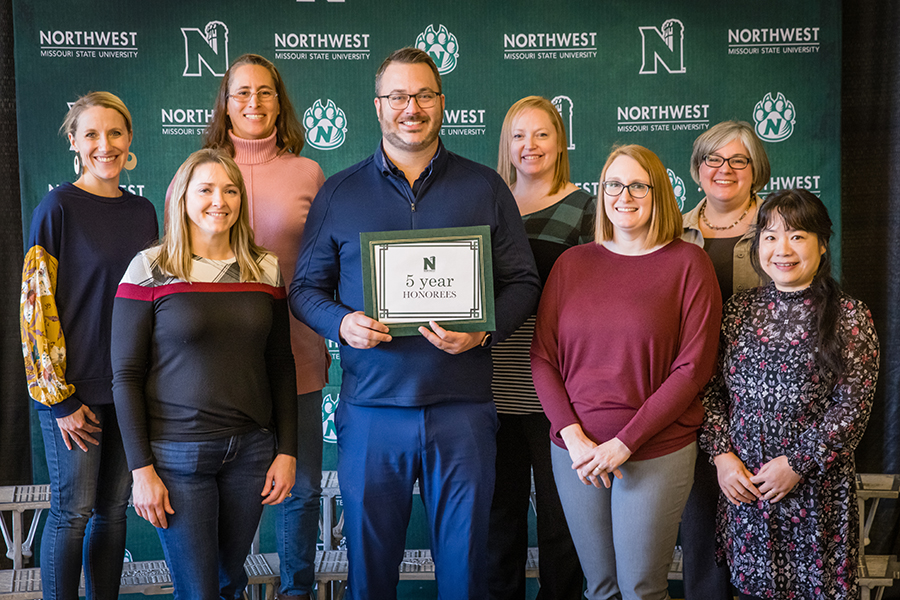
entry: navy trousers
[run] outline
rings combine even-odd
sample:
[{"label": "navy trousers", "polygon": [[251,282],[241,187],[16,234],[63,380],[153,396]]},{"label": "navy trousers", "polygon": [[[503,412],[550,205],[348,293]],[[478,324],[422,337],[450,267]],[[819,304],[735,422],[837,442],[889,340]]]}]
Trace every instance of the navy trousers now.
[{"label": "navy trousers", "polygon": [[439,599],[444,600],[464,600],[487,597],[486,570],[489,513],[494,484],[495,439],[498,420],[493,403],[444,403],[423,407],[367,407],[340,402],[335,414],[338,443],[338,471],[344,510],[344,531],[347,541],[349,568],[347,596],[350,600],[395,600],[399,573],[411,510],[414,484],[418,479],[428,521]]}]

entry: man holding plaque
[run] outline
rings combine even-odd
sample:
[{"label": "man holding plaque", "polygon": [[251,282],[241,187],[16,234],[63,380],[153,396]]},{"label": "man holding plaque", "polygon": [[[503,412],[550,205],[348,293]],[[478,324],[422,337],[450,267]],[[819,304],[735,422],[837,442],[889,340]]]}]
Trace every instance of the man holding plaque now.
[{"label": "man holding plaque", "polygon": [[[493,493],[496,419],[492,398],[490,345],[512,333],[536,308],[540,284],[516,204],[506,184],[493,170],[447,151],[439,139],[444,106],[440,75],[432,59],[419,49],[406,48],[393,52],[377,70],[375,107],[383,135],[374,155],[327,180],[312,205],[290,294],[291,311],[319,334],[340,342],[343,373],[341,400],[335,414],[338,442],[338,469],[343,501],[349,564],[349,599],[395,598],[416,479],[427,514],[440,598],[449,599],[486,598],[486,559],[489,510]],[[372,275],[381,258],[363,260],[360,233],[384,232],[386,238],[430,236],[430,231],[488,226],[490,254],[467,271],[468,277],[445,277],[439,274],[442,258],[429,255],[397,281],[388,267]],[[492,290],[493,314],[436,322],[441,309],[423,317],[421,327],[383,318],[389,311],[365,310],[370,299],[406,285],[424,302],[454,300],[475,290]]]}]

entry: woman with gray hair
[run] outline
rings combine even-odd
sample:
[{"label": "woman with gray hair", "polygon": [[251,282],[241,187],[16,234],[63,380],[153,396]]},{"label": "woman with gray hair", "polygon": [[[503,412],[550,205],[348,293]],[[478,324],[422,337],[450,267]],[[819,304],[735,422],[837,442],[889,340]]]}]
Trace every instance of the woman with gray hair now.
[{"label": "woman with gray hair", "polygon": [[[685,231],[683,239],[703,246],[713,263],[724,303],[735,293],[765,284],[768,278],[754,270],[751,263],[752,228],[760,200],[757,194],[769,181],[770,171],[769,161],[762,143],[748,122],[731,120],[718,123],[699,136],[694,142],[690,168],[692,177],[706,195],[694,209],[683,216]],[[714,467],[701,449],[696,462],[693,487],[683,514],[681,533],[684,555],[684,582],[686,598],[704,598],[708,600],[731,600],[728,569],[715,565],[715,522],[719,490]]]}]

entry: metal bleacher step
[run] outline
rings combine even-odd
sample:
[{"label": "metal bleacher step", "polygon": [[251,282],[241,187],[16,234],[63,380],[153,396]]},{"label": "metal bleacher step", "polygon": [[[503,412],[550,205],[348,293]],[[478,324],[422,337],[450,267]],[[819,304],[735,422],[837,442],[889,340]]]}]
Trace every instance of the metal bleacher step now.
[{"label": "metal bleacher step", "polygon": [[865,500],[877,498],[897,498],[900,493],[900,475],[886,474],[857,474],[857,494],[859,498]]},{"label": "metal bleacher step", "polygon": [[[124,562],[121,581],[120,594],[139,594],[148,595],[171,594],[173,589],[170,572],[164,560]],[[4,600],[30,600],[42,597],[42,588],[39,568],[0,571],[0,597]],[[279,564],[277,554],[249,555],[244,566],[250,585],[275,585],[280,579],[278,568]],[[82,577],[79,592],[84,595],[84,582]],[[274,588],[270,596],[274,595]]]},{"label": "metal bleacher step", "polygon": [[[409,550],[404,551],[404,556],[400,565],[400,580],[417,580],[434,579],[435,566],[429,549]],[[317,553],[316,565],[316,578],[318,582],[337,581],[347,580],[348,572],[347,552],[343,550],[334,550]],[[526,566],[526,577],[538,577],[538,553],[537,548],[529,548]]]},{"label": "metal bleacher step", "polygon": [[[39,568],[21,568],[23,556],[29,556],[40,511],[49,507],[50,491],[47,485],[0,486],[0,511],[12,513],[13,532],[11,536],[4,519],[0,519],[8,555],[20,568],[0,571],[0,600],[28,600],[42,597]],[[164,560],[124,563],[121,594],[169,594],[172,589],[171,576]],[[880,474],[858,474],[857,491],[859,500],[863,538],[867,536],[880,500],[900,498],[900,475]],[[868,600],[871,593],[877,590],[876,598],[900,576],[900,564],[896,556],[864,555],[864,544],[861,550],[860,580],[863,600]],[[347,551],[327,548],[316,553],[316,577],[322,598],[340,597],[348,574]],[[265,599],[274,598],[274,587],[279,579],[279,561],[276,553],[248,555],[245,567],[251,585],[266,586]],[[435,567],[429,550],[405,550],[400,569],[400,579],[410,580],[433,579]],[[323,525],[337,535],[328,542],[339,541],[341,526],[335,523],[336,497],[341,495],[336,471],[324,471],[322,475],[323,501]],[[681,547],[675,547],[668,579],[682,580],[683,561]],[[529,547],[526,569],[526,577],[538,577],[538,550]],[[25,535],[24,512],[33,510],[29,536]],[[338,591],[333,596],[322,588]],[[870,501],[871,506],[865,511],[865,501]]]}]

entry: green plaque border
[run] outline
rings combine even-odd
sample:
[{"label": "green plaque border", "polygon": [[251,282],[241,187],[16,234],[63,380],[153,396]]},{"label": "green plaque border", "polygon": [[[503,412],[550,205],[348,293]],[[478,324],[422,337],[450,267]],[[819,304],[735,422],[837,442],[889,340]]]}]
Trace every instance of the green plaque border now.
[{"label": "green plaque border", "polygon": [[[376,248],[385,244],[398,245],[427,241],[442,242],[440,241],[479,240],[476,260],[480,263],[481,280],[480,286],[483,309],[481,317],[470,319],[452,319],[444,321],[434,318],[442,327],[452,331],[495,331],[492,253],[490,226],[480,226],[373,232],[360,232],[360,238],[365,314],[375,320],[379,310],[378,285],[375,274]],[[387,324],[392,336],[406,336],[419,335],[418,329],[421,325],[428,327],[428,320],[419,322]]]}]

